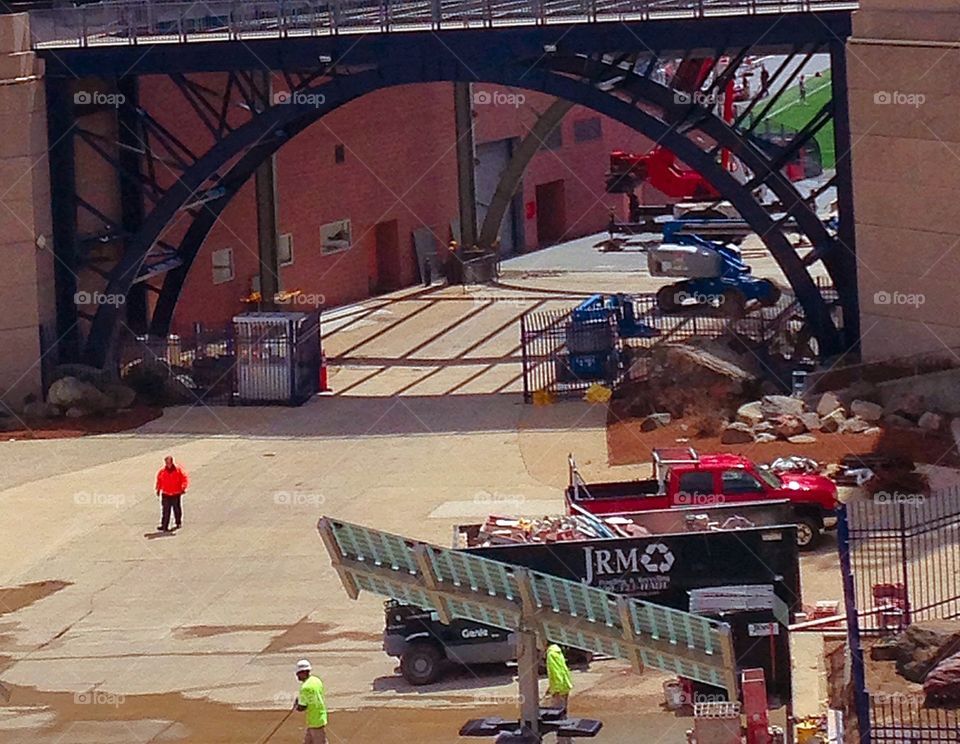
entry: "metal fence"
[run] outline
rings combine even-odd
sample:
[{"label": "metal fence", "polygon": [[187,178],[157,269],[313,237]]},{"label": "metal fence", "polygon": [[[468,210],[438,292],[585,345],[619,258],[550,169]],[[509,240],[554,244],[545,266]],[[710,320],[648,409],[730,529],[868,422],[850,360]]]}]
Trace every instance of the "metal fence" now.
[{"label": "metal fence", "polygon": [[870,695],[871,738],[872,744],[958,744],[960,740],[960,711],[953,709],[933,709],[924,707],[924,696],[900,694],[886,694],[878,693]]},{"label": "metal fence", "polygon": [[194,333],[186,335],[171,334],[165,337],[129,336],[122,339],[119,349],[119,368],[122,378],[132,380],[132,384],[147,397],[160,401],[180,400],[189,404],[232,404],[235,382],[235,354],[231,328],[211,330],[196,329]]},{"label": "metal fence", "polygon": [[149,398],[154,398],[156,402],[211,405],[257,404],[262,405],[299,405],[319,389],[321,354],[318,314],[304,314],[303,318],[286,323],[269,322],[255,316],[275,315],[258,313],[224,328],[210,330],[196,329],[192,334],[161,337],[128,336],[120,343],[119,360],[120,374]]},{"label": "metal fence", "polygon": [[853,603],[858,615],[860,632],[867,635],[893,633],[918,620],[960,618],[960,503],[960,488],[956,487],[930,495],[897,493],[880,493],[871,501],[849,503],[843,511],[847,522],[848,546],[854,589]]},{"label": "metal fence", "polygon": [[573,322],[573,309],[529,312],[521,316],[521,340],[524,398],[529,403],[538,391],[561,397],[579,395],[596,382],[614,388],[629,377],[640,374],[638,361],[642,359],[656,346],[667,343],[682,343],[693,338],[714,338],[732,334],[755,343],[765,343],[791,325],[802,326],[802,312],[794,299],[786,296],[773,306],[738,319],[697,312],[660,314],[654,294],[630,296],[636,320],[659,331],[659,335],[647,338],[623,337],[613,316],[605,324]]},{"label": "metal fence", "polygon": [[556,310],[524,314],[521,318],[521,340],[524,400],[528,402],[533,400],[534,393],[541,392],[562,396],[579,394],[598,382],[610,387],[618,384],[629,364],[628,355],[611,317],[607,321],[586,324],[573,322],[573,310]]},{"label": "metal fence", "polygon": [[245,2],[214,0],[202,3],[131,0],[122,0],[31,12],[31,31],[36,48],[79,47],[147,43],[184,43],[194,41],[231,41],[354,33],[456,29],[554,23],[584,23],[602,21],[638,21],[764,14],[783,14],[857,9],[859,3],[839,0],[339,0],[256,0]]},{"label": "metal fence", "polygon": [[930,494],[878,493],[873,501],[855,501],[838,508],[838,544],[843,580],[855,711],[861,744],[956,744],[960,739],[960,719],[956,710],[925,708],[923,698],[867,688],[863,637],[894,633],[919,620],[960,618],[960,583],[956,579],[960,566],[960,488],[955,487]]}]

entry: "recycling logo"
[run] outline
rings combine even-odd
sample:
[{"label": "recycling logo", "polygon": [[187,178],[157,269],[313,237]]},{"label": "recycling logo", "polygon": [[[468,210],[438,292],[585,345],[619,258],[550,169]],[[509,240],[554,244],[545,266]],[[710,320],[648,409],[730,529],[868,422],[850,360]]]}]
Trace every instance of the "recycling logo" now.
[{"label": "recycling logo", "polygon": [[675,558],[669,547],[662,543],[653,543],[649,544],[640,558],[640,562],[649,573],[664,573],[669,572],[675,561]]}]

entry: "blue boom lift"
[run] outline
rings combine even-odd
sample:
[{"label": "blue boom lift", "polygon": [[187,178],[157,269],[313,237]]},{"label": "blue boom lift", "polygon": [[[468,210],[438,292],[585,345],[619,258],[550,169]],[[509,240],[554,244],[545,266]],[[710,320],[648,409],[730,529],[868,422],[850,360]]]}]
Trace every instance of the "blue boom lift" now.
[{"label": "blue boom lift", "polygon": [[[718,309],[730,317],[742,317],[748,302],[754,301],[763,306],[772,306],[780,299],[781,291],[772,281],[752,276],[751,267],[744,262],[738,250],[732,246],[706,239],[695,233],[698,221],[677,221],[665,223],[663,232],[664,240],[660,246],[648,249],[648,267],[652,277],[683,277],[683,280],[661,288],[657,294],[657,304],[664,313],[676,312],[687,306],[706,306]],[[712,225],[724,221],[711,220]]]},{"label": "blue boom lift", "polygon": [[581,302],[574,310],[564,330],[566,352],[558,360],[557,378],[563,382],[591,380],[614,382],[624,361],[621,340],[628,338],[650,338],[661,334],[659,330],[640,321],[636,316],[634,303],[630,295],[620,294],[608,295],[596,294]]}]

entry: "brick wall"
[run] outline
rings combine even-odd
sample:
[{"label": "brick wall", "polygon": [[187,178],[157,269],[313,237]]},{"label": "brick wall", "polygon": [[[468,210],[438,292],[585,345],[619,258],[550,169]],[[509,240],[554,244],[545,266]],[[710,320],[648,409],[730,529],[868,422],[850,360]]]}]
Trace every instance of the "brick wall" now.
[{"label": "brick wall", "polygon": [[[369,297],[376,279],[376,224],[395,220],[398,228],[400,277],[404,285],[418,281],[412,235],[422,225],[431,229],[442,246],[449,238],[449,224],[458,214],[452,85],[446,83],[400,87],[376,92],[328,114],[281,149],[277,156],[278,232],[292,234],[294,263],[281,268],[281,287],[324,298],[326,306],[341,305]],[[535,202],[536,186],[561,179],[564,183],[566,237],[575,237],[603,230],[612,207],[622,216],[623,198],[603,193],[610,149],[646,150],[650,143],[621,124],[602,118],[599,138],[575,141],[575,121],[600,118],[596,113],[575,106],[561,124],[561,147],[539,151],[528,168],[523,181],[523,203]],[[254,191],[252,180],[231,202],[208,237],[188,277],[174,319],[175,330],[184,331],[196,321],[217,326],[247,308],[240,299],[250,293],[258,265]],[[475,105],[477,143],[522,137],[552,99],[535,93],[477,85],[474,90],[490,92],[492,105]],[[168,80],[156,78],[144,81],[141,98],[160,119],[198,153],[210,146],[210,135]],[[349,218],[354,244],[348,251],[326,255],[320,251],[320,225]],[[226,248],[233,249],[234,279],[213,285],[213,254]],[[524,239],[527,250],[539,247],[535,214],[525,219]],[[175,244],[185,230],[186,221],[172,227],[164,239]],[[211,75],[202,82],[212,89],[222,88],[225,78]],[[245,112],[234,113],[237,123],[245,117]],[[337,149],[342,145],[342,162],[337,162]]]}]

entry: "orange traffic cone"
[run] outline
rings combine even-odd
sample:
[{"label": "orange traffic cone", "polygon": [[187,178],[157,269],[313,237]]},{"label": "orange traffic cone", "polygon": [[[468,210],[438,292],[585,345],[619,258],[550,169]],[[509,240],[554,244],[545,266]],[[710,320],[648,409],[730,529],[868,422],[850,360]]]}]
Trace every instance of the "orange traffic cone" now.
[{"label": "orange traffic cone", "polygon": [[328,381],[328,371],[325,353],[321,352],[321,360],[319,376],[319,392],[329,392]]}]

